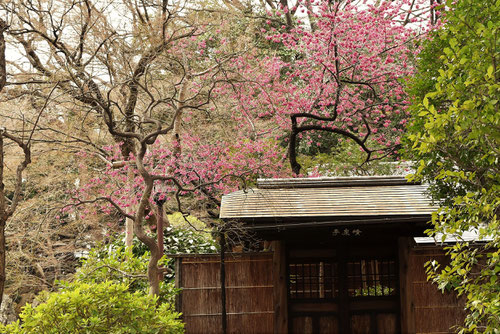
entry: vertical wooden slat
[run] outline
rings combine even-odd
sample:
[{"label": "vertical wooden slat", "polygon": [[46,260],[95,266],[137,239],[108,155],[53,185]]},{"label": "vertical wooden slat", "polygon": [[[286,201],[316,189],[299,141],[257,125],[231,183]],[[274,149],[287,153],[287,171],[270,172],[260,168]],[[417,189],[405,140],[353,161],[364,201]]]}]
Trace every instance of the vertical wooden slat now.
[{"label": "vertical wooden slat", "polygon": [[361,278],[362,288],[366,291],[368,291],[368,286],[367,277],[370,277],[367,275],[366,266],[366,260],[361,260]]},{"label": "vertical wooden slat", "polygon": [[222,334],[227,334],[227,323],[226,300],[226,279],[225,266],[225,262],[226,242],[225,235],[222,231],[220,234],[220,279],[221,301],[221,316],[222,330]]},{"label": "vertical wooden slat", "polygon": [[[182,259],[183,258],[179,257],[175,259],[175,270],[176,272],[174,282],[176,288],[179,289],[183,286],[182,279]],[[181,291],[176,295],[175,300],[175,310],[178,312],[182,312],[182,291]]]},{"label": "vertical wooden slat", "polygon": [[324,263],[322,260],[319,264],[318,284],[319,286],[319,298],[325,298],[324,279]]},{"label": "vertical wooden slat", "polygon": [[398,237],[399,261],[399,276],[400,288],[401,322],[401,332],[404,334],[415,334],[415,311],[414,307],[413,294],[411,290],[412,286],[412,278],[408,274],[409,254],[412,243],[412,238],[406,237]]},{"label": "vertical wooden slat", "polygon": [[286,247],[284,241],[274,241],[273,269],[274,301],[274,333],[279,334],[288,333],[288,311],[287,288]]}]

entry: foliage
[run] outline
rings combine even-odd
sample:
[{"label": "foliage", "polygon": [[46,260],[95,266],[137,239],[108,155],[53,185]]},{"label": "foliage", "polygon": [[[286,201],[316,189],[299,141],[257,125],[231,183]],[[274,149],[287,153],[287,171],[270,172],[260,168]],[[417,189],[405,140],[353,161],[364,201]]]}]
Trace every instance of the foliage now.
[{"label": "foliage", "polygon": [[69,199],[69,191],[73,190],[78,182],[86,179],[88,174],[76,168],[79,159],[72,154],[63,152],[44,151],[48,148],[37,143],[34,147],[36,155],[24,176],[23,188],[24,200],[20,203],[19,210],[11,219],[7,227],[8,238],[7,243],[8,247],[6,292],[21,306],[32,299],[40,290],[53,288],[54,280],[67,280],[75,271],[79,263],[79,256],[108,235],[117,231],[120,227],[116,224],[117,216],[100,214],[82,219],[76,214],[60,214],[58,208],[66,204]]},{"label": "foliage", "polygon": [[411,85],[426,90],[414,95],[415,101],[412,109],[415,120],[408,135],[409,141],[413,144],[410,157],[419,161],[415,177],[430,182],[432,194],[441,207],[432,217],[433,229],[429,234],[443,233],[443,238],[451,235],[461,239],[465,231],[475,231],[482,243],[459,242],[447,248],[452,263],[443,268],[435,262],[428,263],[429,277],[443,288],[453,289],[466,298],[466,307],[468,314],[461,332],[484,332],[493,333],[500,328],[500,224],[498,218],[500,203],[500,175],[499,171],[500,119],[498,99],[500,93],[498,60],[499,54],[500,1],[461,0],[445,2],[448,9],[444,26],[436,32],[434,40],[427,43],[426,48],[429,55],[432,49],[443,48],[439,58],[422,57],[420,65],[421,74]]},{"label": "foliage", "polygon": [[49,294],[45,294],[41,304],[35,307],[29,304],[24,309],[20,316],[21,320],[6,326],[0,325],[0,331],[8,333],[42,333],[46,334],[73,333],[113,334],[124,333],[183,333],[183,324],[176,319],[179,315],[171,310],[169,304],[163,303],[157,306],[157,298],[139,291],[131,292],[127,284],[108,281],[97,283],[88,283],[77,281],[63,285],[61,291]]},{"label": "foliage", "polygon": [[330,153],[319,153],[311,156],[307,155],[303,155],[298,159],[304,170],[307,175],[314,176],[318,175],[325,176],[342,176],[365,175],[404,175],[408,173],[408,169],[405,163],[398,161],[394,161],[394,156],[378,160],[374,160],[366,162],[360,165],[359,161],[363,161],[365,153],[354,143],[349,141],[341,141],[338,145],[330,147]]},{"label": "foliage", "polygon": [[355,290],[354,292],[354,296],[386,296],[390,295],[394,293],[394,288],[392,288],[378,284],[364,288],[360,288]]},{"label": "foliage", "polygon": [[[216,253],[219,249],[219,244],[212,237],[211,232],[196,229],[190,226],[181,226],[166,227],[164,231],[164,254],[198,254]],[[116,262],[113,258],[112,262],[121,265],[120,270],[130,273],[134,273],[136,277],[145,271],[147,267],[147,259],[149,255],[146,247],[138,240],[134,238],[132,251],[134,260],[137,264],[132,264],[125,263],[130,259],[128,254],[130,251],[123,250],[125,246],[122,239],[115,240],[113,244],[108,247],[108,253],[104,253],[104,258],[119,256]],[[160,299],[165,299],[173,303],[173,298],[176,292],[172,284],[162,280],[160,283]],[[84,272],[93,271],[94,266],[99,266],[101,262],[100,258],[101,251],[97,257],[91,255],[84,263],[79,272]],[[165,275],[166,280],[171,282],[175,275],[175,267],[173,261],[164,257],[162,260],[162,264],[170,269],[170,272]],[[139,283],[141,289],[147,289],[147,282],[142,280],[133,282]],[[91,265],[86,269],[89,259],[93,259]],[[113,273],[105,269],[105,274],[109,275]],[[120,274],[115,269],[115,276]],[[127,282],[132,283],[128,279]],[[122,278],[127,280],[127,277]]]},{"label": "foliage", "polygon": [[[265,57],[259,65],[267,70],[260,72],[253,71],[258,87],[246,84],[240,99],[242,112],[257,114],[257,117],[270,119],[288,134],[288,156],[293,172],[298,174],[302,167],[297,161],[297,155],[306,150],[315,153],[311,146],[334,145],[336,137],[351,141],[365,153],[361,162],[380,159],[397,151],[400,146],[400,137],[408,118],[406,107],[408,100],[400,80],[414,72],[413,61],[419,49],[414,47],[414,41],[419,40],[419,32],[426,30],[425,24],[420,25],[412,16],[413,27],[406,26],[404,18],[411,13],[403,14],[407,1],[385,1],[375,5],[358,6],[355,1],[344,1],[340,2],[320,1],[314,11],[315,29],[311,30],[300,25],[287,31],[265,30],[266,38],[300,56],[285,60],[280,57]],[[425,6],[424,1],[417,1],[419,6]]]},{"label": "foliage", "polygon": [[204,253],[215,253],[218,249],[218,243],[206,232],[197,232],[190,228],[176,227],[168,227],[164,235],[165,239],[164,238],[165,251],[166,253],[175,254]]},{"label": "foliage", "polygon": [[[131,292],[140,292],[146,295],[149,287],[146,273],[150,256],[149,252],[144,248],[142,252],[138,253],[126,248],[122,245],[110,244],[111,245],[93,248],[86,257],[82,261],[82,265],[77,271],[75,278],[79,282],[92,284],[112,281],[118,284],[126,284]],[[160,292],[158,296],[160,302],[173,303],[177,290],[172,282],[160,281]],[[163,257],[158,264],[164,267],[167,266],[171,261]]]},{"label": "foliage", "polygon": [[[214,240],[210,231],[204,230],[204,223],[192,216],[186,217],[190,221],[189,225],[184,222],[179,223],[179,221],[175,222],[179,215],[173,214],[169,216],[169,220],[172,225],[164,229],[164,254],[185,254],[196,253],[201,254],[214,253],[218,252],[219,244]],[[147,248],[136,239],[134,239],[133,250],[134,255],[142,257]],[[124,246],[123,241],[119,239],[114,242],[114,245],[120,247]]]}]

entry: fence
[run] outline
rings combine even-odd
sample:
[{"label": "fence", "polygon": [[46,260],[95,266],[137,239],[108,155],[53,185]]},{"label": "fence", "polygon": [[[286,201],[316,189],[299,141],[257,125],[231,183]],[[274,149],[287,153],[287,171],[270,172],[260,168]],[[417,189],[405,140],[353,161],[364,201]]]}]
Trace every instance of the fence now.
[{"label": "fence", "polygon": [[[227,254],[225,262],[226,270],[226,298],[227,320],[227,333],[272,333],[274,325],[272,253],[242,253],[240,254]],[[209,255],[184,255],[176,259],[176,266],[177,270],[176,283],[182,290],[178,298],[177,307],[183,314],[183,319],[186,324],[186,333],[222,333],[222,311],[220,273],[220,257],[216,254]]]},{"label": "fence", "polygon": [[438,289],[436,285],[427,281],[424,265],[427,261],[434,260],[438,261],[443,267],[448,261],[442,248],[435,247],[428,249],[422,248],[413,249],[410,253],[408,266],[409,270],[408,274],[411,279],[410,294],[411,292],[414,313],[415,325],[415,329],[417,334],[431,333],[435,334],[442,333],[455,333],[451,328],[462,323],[465,315],[463,301],[457,299],[456,293],[450,292],[441,293]]}]

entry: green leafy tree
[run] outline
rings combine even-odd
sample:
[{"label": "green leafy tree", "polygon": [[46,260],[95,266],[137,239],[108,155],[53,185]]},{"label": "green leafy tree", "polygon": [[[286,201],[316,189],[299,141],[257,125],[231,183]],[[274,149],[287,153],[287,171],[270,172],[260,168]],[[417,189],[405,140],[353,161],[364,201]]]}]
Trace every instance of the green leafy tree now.
[{"label": "green leafy tree", "polygon": [[428,263],[428,272],[431,279],[438,283],[441,289],[453,289],[466,299],[467,316],[460,333],[498,333],[500,326],[500,227],[498,219],[500,199],[499,151],[500,143],[500,115],[497,104],[500,96],[499,74],[499,36],[500,0],[466,0],[454,1],[448,0],[445,5],[447,11],[444,24],[434,35],[434,39],[428,42],[421,58],[420,73],[412,82],[414,102],[413,109],[415,119],[409,131],[408,140],[412,146],[410,158],[419,161],[415,177],[429,181],[431,193],[440,205],[440,209],[432,216],[432,235],[454,236],[459,240],[464,238],[464,232],[476,231],[480,243],[458,242],[447,249],[452,262],[444,268],[435,262]]}]

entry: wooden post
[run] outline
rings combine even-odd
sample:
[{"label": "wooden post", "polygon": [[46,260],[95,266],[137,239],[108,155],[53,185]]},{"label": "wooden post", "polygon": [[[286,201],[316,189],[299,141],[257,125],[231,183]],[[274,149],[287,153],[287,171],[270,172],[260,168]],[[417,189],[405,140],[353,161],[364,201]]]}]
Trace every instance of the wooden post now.
[{"label": "wooden post", "polygon": [[409,277],[408,272],[409,255],[412,243],[412,238],[406,237],[398,237],[399,259],[399,271],[400,293],[401,326],[401,333],[406,334],[415,334],[415,312],[413,299],[411,290],[412,286],[411,277]]},{"label": "wooden post", "polygon": [[282,241],[274,241],[273,268],[273,287],[274,310],[274,334],[281,334],[288,333],[288,300],[287,296],[288,294],[287,287],[286,252],[285,243]]},{"label": "wooden post", "polygon": [[221,314],[222,330],[222,334],[227,334],[227,324],[226,301],[226,294],[225,271],[225,260],[226,242],[225,235],[222,230],[220,233],[220,272],[221,294]]}]

